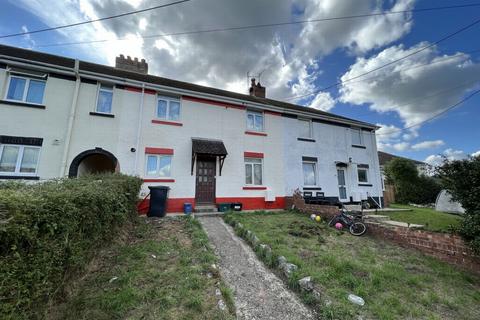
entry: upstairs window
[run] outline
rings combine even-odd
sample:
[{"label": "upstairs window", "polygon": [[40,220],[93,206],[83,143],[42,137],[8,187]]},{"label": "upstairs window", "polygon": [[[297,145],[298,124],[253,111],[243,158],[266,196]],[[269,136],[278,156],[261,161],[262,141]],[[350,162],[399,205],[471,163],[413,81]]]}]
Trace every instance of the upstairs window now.
[{"label": "upstairs window", "polygon": [[13,145],[9,145],[5,144],[0,146],[0,173],[5,173],[15,175],[28,175],[35,174],[37,171],[40,149],[41,148],[33,146]]},{"label": "upstairs window", "polygon": [[316,180],[317,182],[316,173],[316,169],[317,163],[313,161],[303,161],[302,163],[304,182],[304,186],[316,186]]},{"label": "upstairs window", "polygon": [[300,134],[299,135],[300,138],[312,138],[312,124],[310,120],[304,119],[299,119]]},{"label": "upstairs window", "polygon": [[24,102],[34,104],[42,104],[43,102],[45,88],[46,84],[45,80],[19,76],[15,75],[11,75],[9,78],[8,87],[6,96],[6,100],[10,100]]},{"label": "upstairs window", "polygon": [[352,138],[352,145],[356,145],[363,146],[363,144],[362,133],[360,129],[351,128]]},{"label": "upstairs window", "polygon": [[245,158],[245,184],[248,185],[262,185],[263,181],[263,162],[261,158]]},{"label": "upstairs window", "polygon": [[147,155],[146,168],[146,176],[153,177],[171,177],[171,173],[172,155]]},{"label": "upstairs window", "polygon": [[256,131],[263,132],[264,130],[264,116],[262,112],[248,111],[247,112],[247,129],[252,131]]},{"label": "upstairs window", "polygon": [[160,119],[174,121],[179,121],[180,119],[180,100],[178,99],[166,97],[158,97],[157,106],[157,110],[156,117]]},{"label": "upstairs window", "polygon": [[104,113],[108,114],[112,113],[113,88],[113,86],[112,86],[101,84],[98,91],[96,108],[96,112],[100,113]]}]

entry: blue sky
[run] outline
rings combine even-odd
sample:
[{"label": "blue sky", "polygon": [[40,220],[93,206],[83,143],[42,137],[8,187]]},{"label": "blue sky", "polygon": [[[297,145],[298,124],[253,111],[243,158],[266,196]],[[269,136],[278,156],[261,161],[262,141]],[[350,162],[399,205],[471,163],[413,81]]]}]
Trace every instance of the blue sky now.
[{"label": "blue sky", "polygon": [[[378,146],[385,151],[437,164],[441,154],[451,158],[461,158],[480,151],[480,131],[478,127],[480,94],[457,108],[434,120],[413,128],[401,131],[405,127],[417,124],[444,110],[479,87],[480,75],[480,52],[464,54],[479,49],[480,24],[433,48],[403,61],[395,67],[385,69],[369,75],[362,81],[353,81],[325,92],[318,92],[318,89],[369,70],[431,43],[479,18],[480,7],[387,16],[240,31],[235,31],[140,40],[137,36],[183,31],[341,16],[389,10],[399,10],[471,3],[476,1],[446,0],[357,0],[240,1],[224,0],[221,7],[215,0],[194,0],[177,6],[110,21],[68,29],[12,38],[0,39],[1,43],[112,65],[116,55],[123,53],[146,59],[153,74],[241,92],[247,89],[246,73],[262,73],[261,83],[267,87],[267,96],[278,99],[300,96],[314,92],[309,97],[290,101],[384,126],[378,133]],[[0,12],[0,35],[72,23],[170,2],[163,0],[70,0],[7,0]],[[47,47],[42,45],[70,42],[122,38],[129,37],[127,41],[111,41],[94,44],[51,46]]]}]

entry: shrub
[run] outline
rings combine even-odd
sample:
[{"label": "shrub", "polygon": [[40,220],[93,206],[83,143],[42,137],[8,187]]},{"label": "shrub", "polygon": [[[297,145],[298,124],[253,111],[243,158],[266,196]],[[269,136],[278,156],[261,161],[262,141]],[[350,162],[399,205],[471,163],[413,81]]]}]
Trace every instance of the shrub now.
[{"label": "shrub", "polygon": [[437,173],[441,180],[442,184],[452,195],[453,200],[460,202],[466,211],[459,232],[477,254],[480,254],[480,200],[479,196],[480,192],[480,155],[469,159],[452,161],[446,161],[437,169]]},{"label": "shrub", "polygon": [[396,201],[400,203],[430,204],[435,202],[437,196],[441,189],[440,185],[435,178],[423,175],[419,175],[414,163],[408,159],[396,158],[388,162],[385,168],[388,183],[394,183],[396,192],[395,197]]},{"label": "shrub", "polygon": [[67,272],[81,268],[89,261],[91,249],[112,237],[116,228],[136,216],[135,208],[138,198],[138,194],[142,181],[138,178],[115,174],[111,175],[91,176],[75,179],[62,179],[36,184],[0,183],[0,314],[7,319],[25,319],[43,318],[43,312],[48,301],[61,288]]}]

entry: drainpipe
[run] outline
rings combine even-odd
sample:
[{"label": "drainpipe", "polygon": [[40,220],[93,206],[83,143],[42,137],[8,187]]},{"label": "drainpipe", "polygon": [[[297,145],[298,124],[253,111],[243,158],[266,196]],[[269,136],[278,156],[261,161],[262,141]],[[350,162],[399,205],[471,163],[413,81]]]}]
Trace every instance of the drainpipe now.
[{"label": "drainpipe", "polygon": [[74,69],[76,78],[75,89],[70,110],[66,135],[65,138],[65,145],[63,154],[62,159],[60,171],[60,177],[64,177],[66,172],[67,164],[67,159],[69,151],[70,146],[73,127],[78,100],[79,89],[81,81],[80,82],[79,67],[79,61],[77,58],[75,61],[75,65]]},{"label": "drainpipe", "polygon": [[138,162],[140,150],[139,151],[141,133],[143,116],[144,101],[145,93],[145,83],[142,83],[142,92],[140,105],[140,109],[137,128],[136,143],[136,150],[134,166],[134,170],[133,175],[137,174],[138,168]]}]

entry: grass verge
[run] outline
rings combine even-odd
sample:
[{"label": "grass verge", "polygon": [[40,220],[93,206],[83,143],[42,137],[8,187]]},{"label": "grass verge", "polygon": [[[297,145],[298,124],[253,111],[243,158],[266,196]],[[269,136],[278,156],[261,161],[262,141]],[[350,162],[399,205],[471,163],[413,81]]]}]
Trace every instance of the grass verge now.
[{"label": "grass verge", "polygon": [[[216,258],[209,246],[206,235],[197,221],[187,218],[178,219],[148,220],[140,219],[116,243],[100,251],[90,265],[86,274],[68,287],[64,298],[51,306],[47,319],[218,319],[233,319],[234,309],[233,301],[222,283],[218,273],[211,265],[216,263]],[[224,299],[230,311],[221,311],[218,307],[215,292],[218,287],[226,295]]]},{"label": "grass verge", "polygon": [[[270,246],[274,255],[284,255],[289,262],[296,264],[299,268],[295,275],[295,280],[310,275],[321,293],[321,302],[316,301],[308,294],[300,294],[304,302],[311,305],[326,319],[351,319],[359,316],[369,319],[480,319],[480,278],[458,270],[436,259],[425,256],[413,250],[406,249],[367,237],[357,237],[329,228],[324,223],[315,223],[303,215],[291,212],[275,213],[258,212],[229,214],[227,219],[233,219],[255,234],[261,242]],[[350,303],[347,298],[349,292],[358,295],[365,299],[366,304],[362,307]]]},{"label": "grass verge", "polygon": [[407,209],[411,209],[411,211],[383,212],[380,214],[388,215],[391,220],[415,224],[419,224],[424,225],[424,229],[427,230],[437,232],[448,232],[453,229],[458,228],[463,217],[457,215],[436,211],[430,208],[419,208],[407,205],[393,204],[389,208]]}]

